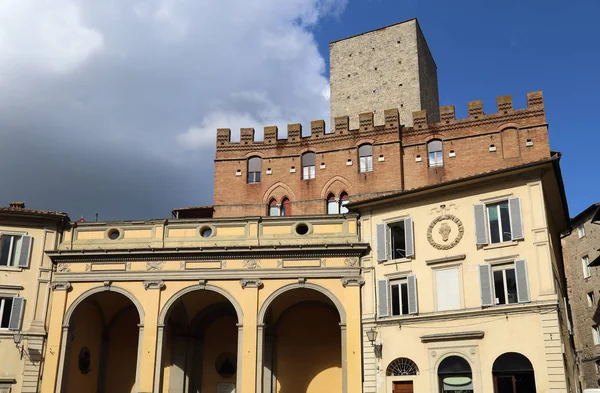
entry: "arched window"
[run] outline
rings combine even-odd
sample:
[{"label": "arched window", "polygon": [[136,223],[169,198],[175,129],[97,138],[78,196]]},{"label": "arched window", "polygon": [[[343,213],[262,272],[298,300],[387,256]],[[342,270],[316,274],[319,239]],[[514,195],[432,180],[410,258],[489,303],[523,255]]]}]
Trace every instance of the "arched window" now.
[{"label": "arched window", "polygon": [[397,358],[390,363],[387,368],[386,373],[387,376],[401,376],[418,375],[418,368],[416,364],[411,360],[407,358]]},{"label": "arched window", "polygon": [[522,354],[513,352],[509,352],[501,355],[497,358],[493,364],[492,372],[494,381],[495,393],[506,393],[529,392],[536,393],[534,370],[530,361]]},{"label": "arched window", "polygon": [[363,144],[358,148],[359,156],[359,164],[360,172],[369,172],[373,171],[373,165],[372,144]]},{"label": "arched window", "polygon": [[260,157],[252,157],[248,159],[248,171],[247,183],[250,184],[260,183],[261,179],[261,171],[262,161]]},{"label": "arched window", "polygon": [[290,201],[287,197],[285,197],[282,199],[281,208],[281,216],[291,216],[292,214],[291,202]]},{"label": "arched window", "polygon": [[335,196],[333,193],[330,193],[327,198],[327,214],[339,214],[339,206]]},{"label": "arched window", "polygon": [[302,155],[302,179],[315,179],[315,152],[307,152]]},{"label": "arched window", "polygon": [[429,167],[443,166],[442,142],[440,139],[435,139],[428,142],[427,147],[428,151]]},{"label": "arched window", "polygon": [[278,204],[276,199],[274,198],[272,198],[269,203],[269,207],[268,214],[270,216],[280,216],[280,207]]},{"label": "arched window", "polygon": [[470,366],[464,358],[457,356],[449,356],[441,362],[438,368],[438,374],[440,389],[440,393],[454,393],[457,391],[464,393],[473,393],[472,371]]},{"label": "arched window", "polygon": [[348,213],[349,210],[345,207],[349,202],[349,198],[347,193],[346,192],[342,192],[340,195],[340,212],[341,214],[345,214]]}]

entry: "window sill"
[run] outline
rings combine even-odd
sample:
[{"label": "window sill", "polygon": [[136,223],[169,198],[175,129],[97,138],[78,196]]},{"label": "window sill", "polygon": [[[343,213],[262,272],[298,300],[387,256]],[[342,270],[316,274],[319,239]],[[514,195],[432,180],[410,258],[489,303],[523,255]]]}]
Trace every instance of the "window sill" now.
[{"label": "window sill", "polygon": [[412,258],[399,258],[401,259],[396,259],[385,261],[383,263],[384,266],[392,265],[397,264],[411,262],[412,260]]},{"label": "window sill", "polygon": [[0,266],[0,271],[9,271],[20,272],[24,269],[23,268],[15,266]]},{"label": "window sill", "polygon": [[518,241],[508,241],[506,242],[496,243],[488,245],[483,247],[484,250],[491,250],[500,248],[515,247],[517,244],[518,246]]}]

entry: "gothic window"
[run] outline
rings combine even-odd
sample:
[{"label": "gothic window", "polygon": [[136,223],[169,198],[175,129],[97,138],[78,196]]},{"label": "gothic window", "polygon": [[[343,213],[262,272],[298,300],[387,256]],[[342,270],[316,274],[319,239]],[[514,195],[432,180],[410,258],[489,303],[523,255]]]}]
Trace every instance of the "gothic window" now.
[{"label": "gothic window", "polygon": [[276,199],[272,198],[269,203],[269,207],[268,214],[270,216],[280,216],[280,207],[278,204]]},{"label": "gothic window", "polygon": [[346,206],[349,202],[349,198],[347,193],[343,192],[342,192],[340,196],[340,212],[341,214],[345,214],[349,211],[346,207]]},{"label": "gothic window", "polygon": [[330,193],[327,198],[327,214],[339,214],[339,206],[335,196],[333,193]]},{"label": "gothic window", "polygon": [[291,202],[290,201],[287,197],[285,197],[282,199],[281,208],[281,216],[291,216],[292,214]]},{"label": "gothic window", "polygon": [[387,376],[399,376],[418,375],[418,369],[416,364],[411,360],[407,358],[397,358],[390,363],[387,368],[386,373]]}]

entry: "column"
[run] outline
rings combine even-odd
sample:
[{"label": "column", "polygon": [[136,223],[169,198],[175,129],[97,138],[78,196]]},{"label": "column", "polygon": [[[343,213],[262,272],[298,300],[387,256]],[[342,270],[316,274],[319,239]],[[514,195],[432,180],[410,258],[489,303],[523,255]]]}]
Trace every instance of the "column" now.
[{"label": "column", "polygon": [[238,386],[236,386],[236,393],[253,393],[257,392],[257,337],[258,291],[262,284],[261,279],[244,279],[239,282],[243,288],[242,307],[244,318],[243,325],[241,354],[242,352],[241,373],[241,382],[238,378]]},{"label": "column", "polygon": [[[138,393],[149,393],[153,392],[155,372],[155,362],[161,362],[162,359],[157,357],[158,316],[160,304],[160,297],[161,289],[164,288],[164,282],[160,280],[155,280],[151,281],[146,281],[142,284],[148,292],[148,296],[146,296],[143,303],[145,316],[144,317],[144,328],[140,330],[141,352],[141,357],[138,361],[138,367],[136,375],[136,381],[139,381],[138,388]],[[138,354],[140,354],[139,347]]]},{"label": "column", "polygon": [[68,332],[68,325],[63,326],[63,321],[67,299],[67,291],[71,288],[71,284],[67,282],[57,282],[52,284],[53,295],[51,305],[51,311],[49,321],[49,326],[47,346],[45,354],[43,377],[41,388],[41,393],[51,393],[60,392],[66,354],[66,348]]},{"label": "column", "polygon": [[342,393],[362,393],[362,346],[361,313],[360,294],[361,286],[365,283],[361,276],[356,277],[348,277],[342,278],[342,284],[345,289],[344,301],[344,306],[346,313],[346,327],[341,324],[342,348],[342,368],[343,374]]}]

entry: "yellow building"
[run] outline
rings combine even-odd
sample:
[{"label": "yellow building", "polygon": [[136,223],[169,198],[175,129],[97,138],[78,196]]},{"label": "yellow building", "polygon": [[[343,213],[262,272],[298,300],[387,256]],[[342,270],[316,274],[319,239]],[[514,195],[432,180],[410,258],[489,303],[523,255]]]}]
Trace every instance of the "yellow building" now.
[{"label": "yellow building", "polygon": [[39,382],[47,331],[47,317],[52,270],[52,263],[44,251],[56,249],[63,229],[69,222],[67,215],[63,213],[26,209],[23,203],[16,202],[7,207],[0,207],[0,393],[33,393],[39,391]]},{"label": "yellow building", "polygon": [[330,216],[263,217],[232,219],[182,219],[132,222],[82,223],[66,232],[58,250],[48,253],[57,266],[53,284],[52,307],[42,389],[42,393],[127,392],[329,392],[357,393],[362,391],[362,354],[359,258],[367,251],[369,245],[359,242],[356,215]]},{"label": "yellow building", "polygon": [[568,318],[565,312],[566,294],[559,233],[569,225],[558,165],[559,155],[554,154],[552,158],[535,163],[473,176],[460,180],[350,204],[349,208],[360,212],[362,239],[371,243],[371,252],[361,260],[365,282],[362,293],[364,364],[364,392],[539,392],[574,392],[576,384]]}]

